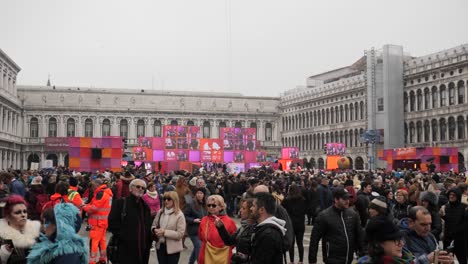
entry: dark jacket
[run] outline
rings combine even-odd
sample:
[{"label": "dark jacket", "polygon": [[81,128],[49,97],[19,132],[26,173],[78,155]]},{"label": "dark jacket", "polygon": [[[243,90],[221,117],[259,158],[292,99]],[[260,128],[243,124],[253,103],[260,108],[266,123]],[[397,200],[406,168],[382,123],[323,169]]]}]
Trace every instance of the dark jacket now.
[{"label": "dark jacket", "polygon": [[357,195],[357,200],[355,206],[360,218],[362,227],[366,227],[365,226],[369,218],[368,207],[369,209],[370,198],[370,194],[367,194],[361,190],[360,190]]},{"label": "dark jacket", "polygon": [[317,191],[318,193],[320,205],[320,211],[322,211],[326,209],[332,205],[333,203],[333,198],[332,193],[329,187],[329,186],[324,185],[320,184],[318,187]]},{"label": "dark jacket", "polygon": [[464,237],[466,213],[465,208],[467,206],[461,203],[461,193],[458,188],[454,188],[447,192],[448,197],[452,191],[454,193],[457,195],[457,200],[454,202],[450,202],[445,205],[445,216],[443,217],[445,221],[444,230],[444,240],[448,241]]},{"label": "dark jacket", "polygon": [[431,232],[425,237],[419,236],[413,229],[406,234],[404,247],[408,249],[415,256],[419,263],[423,264],[428,263],[426,264],[432,263],[428,260],[427,255],[437,249],[438,244],[437,240]]},{"label": "dark jacket", "polygon": [[279,219],[275,217],[270,217],[261,223],[257,225],[255,229],[254,234],[252,241],[252,247],[251,264],[283,264],[283,253],[285,250],[283,247],[283,238],[286,230],[284,228],[284,220]]},{"label": "dark jacket", "polygon": [[275,213],[275,217],[277,218],[285,221],[285,225],[284,226],[286,229],[286,233],[283,239],[285,240],[284,244],[287,246],[285,250],[286,251],[288,251],[290,246],[292,245],[294,238],[294,230],[291,219],[290,218],[286,210],[283,206],[277,204],[277,208]]},{"label": "dark jacket", "polygon": [[241,226],[234,234],[230,235],[224,226],[220,227],[216,226],[219,234],[224,243],[229,246],[236,246],[236,251],[250,256],[252,252],[251,240],[255,230],[255,224],[249,224],[244,219],[241,223]]},{"label": "dark jacket", "polygon": [[36,209],[37,200],[37,196],[40,194],[44,194],[45,192],[43,185],[31,185],[29,190],[26,194],[25,199],[28,205],[27,207],[28,213],[28,218],[34,220],[38,220],[40,219],[40,215],[38,211]]},{"label": "dark jacket", "polygon": [[197,218],[201,220],[203,217],[207,215],[207,212],[203,205],[200,205],[200,208],[197,210],[194,203],[198,202],[194,198],[193,202],[186,205],[184,211],[185,219],[187,224],[186,228],[188,236],[196,236],[198,235],[199,223],[194,223],[194,219],[198,219]]},{"label": "dark jacket", "polygon": [[[151,245],[151,228],[152,220],[150,210],[146,203],[141,198],[137,199],[133,194],[125,198],[114,201],[108,219],[109,225],[108,230],[114,234],[119,236],[119,247],[125,250],[120,250],[119,258],[121,264],[132,263],[141,263],[148,264],[149,256]],[[122,199],[126,199],[126,215],[124,219],[121,223],[121,213],[123,208],[124,200]]]},{"label": "dark jacket", "polygon": [[409,203],[406,202],[402,204],[397,202],[392,206],[391,211],[391,212],[395,219],[402,220],[400,219],[408,217],[408,214],[410,206]]},{"label": "dark jacket", "polygon": [[312,230],[308,257],[309,259],[309,263],[317,263],[317,252],[320,239],[322,238],[323,262],[329,264],[350,264],[353,260],[353,255],[355,251],[362,252],[363,246],[363,234],[360,221],[359,216],[355,211],[349,208],[342,210],[332,206],[320,213],[317,220],[316,224]]},{"label": "dark jacket", "polygon": [[293,228],[296,231],[300,231],[304,232],[305,228],[305,222],[306,206],[305,199],[301,197],[287,197],[283,200],[282,205],[286,210],[291,220]]}]

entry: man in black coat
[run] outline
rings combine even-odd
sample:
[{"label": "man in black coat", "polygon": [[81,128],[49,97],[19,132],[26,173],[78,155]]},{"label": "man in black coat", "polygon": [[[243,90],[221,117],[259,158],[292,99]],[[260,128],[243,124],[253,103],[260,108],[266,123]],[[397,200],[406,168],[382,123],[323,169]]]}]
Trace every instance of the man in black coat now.
[{"label": "man in black coat", "polygon": [[119,236],[119,263],[122,264],[148,264],[151,245],[151,229],[152,221],[149,207],[141,198],[146,188],[146,184],[143,180],[135,179],[131,181],[129,186],[131,195],[125,198],[120,199],[114,202],[111,209],[108,220],[109,224],[108,230],[115,236]]},{"label": "man in black coat", "polygon": [[326,209],[319,214],[316,224],[312,230],[309,249],[309,263],[317,263],[317,254],[319,242],[322,238],[323,263],[330,264],[352,264],[354,252],[363,253],[363,233],[360,224],[359,216],[354,210],[349,208],[349,194],[344,188],[337,188],[333,193],[334,201],[334,205]]},{"label": "man in black coat", "polygon": [[442,217],[445,221],[444,230],[444,247],[446,248],[450,245],[453,240],[454,244],[454,252],[460,264],[466,264],[467,262],[466,248],[465,233],[465,227],[467,219],[467,214],[466,205],[461,203],[461,191],[457,188],[451,188],[447,193],[449,202],[441,208],[441,213]]},{"label": "man in black coat", "polygon": [[355,206],[356,209],[359,214],[359,215],[361,222],[361,226],[364,228],[369,218],[369,213],[368,211],[371,198],[372,188],[371,184],[367,182],[362,182],[361,185],[361,189],[358,191],[357,196],[357,200]]},{"label": "man in black coat", "polygon": [[264,192],[260,192],[255,194],[252,208],[251,209],[252,213],[258,224],[255,229],[252,241],[252,247],[251,264],[263,264],[267,263],[272,264],[283,264],[283,253],[285,249],[283,247],[283,240],[286,233],[285,225],[285,221],[277,218],[273,216],[276,210],[276,200],[270,193]]}]

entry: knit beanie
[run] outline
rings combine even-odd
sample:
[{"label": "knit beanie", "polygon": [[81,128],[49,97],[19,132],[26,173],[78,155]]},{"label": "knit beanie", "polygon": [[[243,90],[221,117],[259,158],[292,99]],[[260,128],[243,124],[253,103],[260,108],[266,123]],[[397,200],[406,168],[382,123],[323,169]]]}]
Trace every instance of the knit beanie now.
[{"label": "knit beanie", "polygon": [[382,196],[378,196],[372,200],[369,205],[369,208],[375,209],[377,211],[382,215],[386,214],[387,210],[387,206],[386,199]]}]

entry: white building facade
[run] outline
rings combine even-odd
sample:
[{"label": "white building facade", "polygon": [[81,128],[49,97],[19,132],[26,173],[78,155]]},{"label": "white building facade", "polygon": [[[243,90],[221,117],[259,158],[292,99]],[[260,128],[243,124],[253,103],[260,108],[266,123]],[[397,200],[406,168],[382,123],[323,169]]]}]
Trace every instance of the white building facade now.
[{"label": "white building facade", "polygon": [[[300,148],[302,157],[307,159],[315,168],[325,168],[326,156],[323,149],[325,142],[341,142],[346,144],[348,157],[354,169],[364,169],[385,167],[385,162],[377,160],[378,150],[392,148],[439,146],[444,147],[459,147],[459,168],[466,167],[465,157],[468,153],[468,104],[466,96],[468,92],[468,44],[424,56],[412,57],[403,53],[403,47],[394,45],[386,45],[380,50],[368,49],[362,58],[352,65],[309,77],[306,86],[287,91],[281,97],[280,109],[281,119],[281,141],[284,146],[296,146]],[[365,139],[366,131],[383,131],[381,138],[371,141]]]}]

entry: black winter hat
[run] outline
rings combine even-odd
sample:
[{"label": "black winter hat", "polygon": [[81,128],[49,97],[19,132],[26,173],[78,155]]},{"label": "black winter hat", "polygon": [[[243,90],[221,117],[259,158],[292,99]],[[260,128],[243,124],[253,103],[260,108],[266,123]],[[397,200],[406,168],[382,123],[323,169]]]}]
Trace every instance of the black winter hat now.
[{"label": "black winter hat", "polygon": [[398,227],[390,218],[382,216],[378,216],[370,219],[365,229],[366,233],[367,240],[370,242],[380,242],[394,240],[400,240],[403,236],[403,234]]},{"label": "black winter hat", "polygon": [[425,191],[420,194],[420,200],[422,201],[426,201],[430,204],[434,206],[438,205],[438,196],[433,192],[427,191]]},{"label": "black winter hat", "polygon": [[345,200],[350,198],[350,196],[349,192],[345,189],[340,187],[333,190],[333,198],[340,198]]}]

